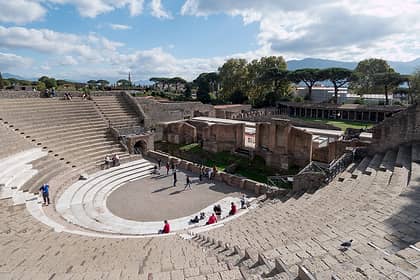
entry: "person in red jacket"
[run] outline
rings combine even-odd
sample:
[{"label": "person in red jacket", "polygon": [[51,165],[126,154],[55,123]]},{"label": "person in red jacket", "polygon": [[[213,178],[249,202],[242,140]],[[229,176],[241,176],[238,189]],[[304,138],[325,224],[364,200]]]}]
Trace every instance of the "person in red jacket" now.
[{"label": "person in red jacket", "polygon": [[207,225],[213,224],[217,222],[217,218],[215,214],[213,213],[209,218],[206,224]]},{"label": "person in red jacket", "polygon": [[164,226],[162,230],[161,229],[161,233],[166,234],[170,232],[170,226],[167,220],[164,221]]},{"label": "person in red jacket", "polygon": [[231,209],[229,213],[229,215],[235,215],[237,211],[237,208],[234,202],[231,202]]}]

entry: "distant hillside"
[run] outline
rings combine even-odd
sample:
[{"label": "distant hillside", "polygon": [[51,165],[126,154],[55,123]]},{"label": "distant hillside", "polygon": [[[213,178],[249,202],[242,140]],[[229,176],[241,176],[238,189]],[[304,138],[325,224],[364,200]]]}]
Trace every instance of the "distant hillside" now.
[{"label": "distant hillside", "polygon": [[2,77],[2,78],[7,79],[12,78],[20,80],[32,80],[30,79],[29,79],[16,75],[9,73],[1,73]]},{"label": "distant hillside", "polygon": [[[301,60],[291,60],[287,62],[289,70],[294,70],[304,68],[321,68],[319,69],[334,67],[338,67],[347,68],[352,70],[356,67],[358,62],[349,62],[332,60],[311,58],[306,58]],[[400,73],[405,74],[410,74],[414,72],[416,68],[420,68],[420,58],[412,61],[406,62],[389,61],[390,66]]]}]

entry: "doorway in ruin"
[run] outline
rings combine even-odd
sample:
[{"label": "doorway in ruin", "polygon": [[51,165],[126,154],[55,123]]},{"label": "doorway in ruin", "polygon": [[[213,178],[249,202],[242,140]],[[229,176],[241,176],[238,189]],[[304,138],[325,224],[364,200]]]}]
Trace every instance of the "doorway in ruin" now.
[{"label": "doorway in ruin", "polygon": [[135,154],[139,154],[144,155],[147,151],[147,143],[145,141],[141,140],[140,140],[135,143],[134,148],[133,150]]}]

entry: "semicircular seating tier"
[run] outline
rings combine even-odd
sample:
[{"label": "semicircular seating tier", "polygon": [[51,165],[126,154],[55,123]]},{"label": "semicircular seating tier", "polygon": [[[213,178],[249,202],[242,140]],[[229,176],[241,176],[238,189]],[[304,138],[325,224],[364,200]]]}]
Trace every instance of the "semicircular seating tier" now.
[{"label": "semicircular seating tier", "polygon": [[[156,234],[162,227],[162,220],[145,222],[128,220],[115,215],[108,210],[106,203],[108,196],[115,190],[125,184],[132,181],[140,180],[150,175],[155,165],[143,159],[126,163],[110,169],[100,171],[94,174],[87,180],[81,180],[75,183],[65,190],[58,200],[56,206],[57,212],[66,220],[71,223],[93,231],[109,233],[130,235],[149,234]],[[184,230],[193,226],[198,226],[204,224],[204,220],[198,224],[190,224],[189,219],[203,211],[208,216],[212,211],[213,205],[209,205],[208,207],[188,216],[169,220],[172,231]],[[228,212],[232,201],[239,204],[239,198],[226,197],[215,203],[220,204],[223,209]],[[138,186],[141,187],[141,181]]]}]

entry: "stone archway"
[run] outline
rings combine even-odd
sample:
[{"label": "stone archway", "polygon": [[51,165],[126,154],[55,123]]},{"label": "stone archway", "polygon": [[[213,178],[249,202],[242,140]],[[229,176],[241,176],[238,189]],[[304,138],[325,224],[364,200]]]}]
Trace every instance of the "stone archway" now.
[{"label": "stone archway", "polygon": [[139,140],[134,144],[133,149],[134,154],[140,154],[145,155],[147,152],[148,148],[147,143],[143,140]]}]

